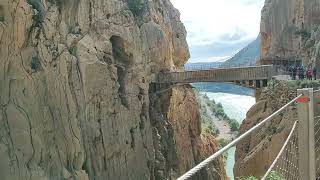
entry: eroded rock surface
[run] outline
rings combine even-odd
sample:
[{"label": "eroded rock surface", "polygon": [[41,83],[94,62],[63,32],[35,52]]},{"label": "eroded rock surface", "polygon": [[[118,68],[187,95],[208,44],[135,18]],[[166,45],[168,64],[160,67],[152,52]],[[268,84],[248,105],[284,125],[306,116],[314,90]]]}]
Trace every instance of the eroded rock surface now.
[{"label": "eroded rock surface", "polygon": [[[152,179],[165,179],[176,177],[194,165],[201,157],[201,143],[196,109],[190,113],[189,123],[194,125],[191,132],[184,128],[184,132],[191,136],[180,134],[178,127],[186,125],[178,121],[179,114],[190,109],[186,108],[180,111],[173,107],[168,116],[174,127],[165,132],[170,120],[156,123],[154,119],[164,116],[160,113],[153,117],[149,109],[157,109],[155,103],[150,105],[149,84],[159,70],[165,71],[173,70],[186,62],[189,56],[185,29],[179,18],[179,13],[168,0],[147,1],[139,0],[0,0],[0,154],[0,169],[1,179],[7,180],[18,179],[77,179],[81,180],[94,179],[131,179],[135,180]],[[189,103],[194,95],[189,95],[184,99],[179,99],[180,103]],[[163,104],[170,103],[172,107],[177,106],[168,99]],[[194,144],[183,145],[184,142],[193,142]],[[183,156],[191,158],[186,161]]]},{"label": "eroded rock surface", "polygon": [[[157,170],[159,175],[165,174],[164,172],[170,173],[173,179],[177,178],[178,172],[185,172],[193,167],[218,150],[217,142],[214,136],[206,134],[201,134],[201,125],[199,109],[197,100],[193,91],[189,86],[182,86],[180,87],[175,87],[164,92],[159,95],[153,96],[153,104],[151,112],[155,118],[151,118],[156,128],[154,134],[159,134],[159,142],[155,141],[155,147],[169,147],[169,149],[165,148],[160,148],[156,153],[157,162],[163,167],[172,168],[166,171],[162,169]],[[227,179],[224,167],[224,161],[222,157],[220,157],[209,166],[206,170],[202,170],[193,177],[193,179],[206,180],[206,179],[221,180],[225,180]],[[163,116],[157,114],[162,114]]]},{"label": "eroded rock surface", "polygon": [[[251,176],[260,177],[264,175],[278,154],[290,132],[293,125],[297,118],[296,106],[293,105],[289,107],[282,113],[269,122],[260,129],[252,134],[237,145],[236,154],[236,161],[234,169],[235,177],[246,177]],[[289,85],[285,83],[276,82],[269,84],[268,88],[263,91],[258,99],[256,104],[248,111],[247,116],[240,128],[240,134],[242,134],[266,118],[291,100],[296,97],[296,89],[288,86]]]},{"label": "eroded rock surface", "polygon": [[265,4],[262,13],[260,34],[261,33],[262,44],[261,59],[281,59],[302,60],[305,65],[317,65],[320,69],[319,60],[319,48],[320,36],[319,38],[320,30],[320,1],[316,0],[265,0]]},{"label": "eroded rock surface", "polygon": [[[320,70],[320,1],[316,0],[265,0],[265,5],[262,11],[261,26],[260,30],[262,43],[261,60],[293,60],[302,61],[305,67],[311,67],[315,66]],[[249,176],[254,175],[259,178],[264,174],[278,153],[283,143],[287,137],[292,126],[297,117],[296,111],[295,107],[289,107],[286,111],[266,125],[260,130],[247,138],[237,146],[235,172],[235,176]],[[302,87],[290,87],[290,84],[282,83],[271,83],[267,89],[261,93],[257,93],[258,97],[257,104],[253,106],[247,114],[247,117],[241,126],[240,130],[241,134],[245,132],[291,100],[296,97],[296,89]]]}]

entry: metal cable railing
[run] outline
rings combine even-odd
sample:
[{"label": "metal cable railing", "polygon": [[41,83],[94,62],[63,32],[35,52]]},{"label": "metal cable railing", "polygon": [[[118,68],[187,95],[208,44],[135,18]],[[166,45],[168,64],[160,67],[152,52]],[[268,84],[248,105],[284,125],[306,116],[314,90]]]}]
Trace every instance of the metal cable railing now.
[{"label": "metal cable railing", "polygon": [[232,147],[239,143],[242,140],[247,137],[260,128],[272,119],[283,111],[288,107],[299,99],[302,95],[301,93],[300,95],[299,95],[291,101],[275,112],[267,118],[262,121],[243,134],[241,135],[223,148],[196,166],[180,177],[176,180],[185,180],[190,178],[218,157],[225,153],[227,151]]},{"label": "metal cable railing", "polygon": [[315,131],[314,129],[315,135],[315,155],[316,169],[316,173],[317,177],[320,177],[320,116],[316,116],[314,119],[315,127],[314,125]]},{"label": "metal cable railing", "polygon": [[298,142],[297,125],[297,121],[296,121],[293,126],[291,131],[287,139],[284,144],[279,153],[262,179],[263,180],[271,179],[276,177],[280,179],[291,180],[295,180],[299,179],[299,175],[298,173],[299,171],[298,166],[299,168],[298,159]]}]

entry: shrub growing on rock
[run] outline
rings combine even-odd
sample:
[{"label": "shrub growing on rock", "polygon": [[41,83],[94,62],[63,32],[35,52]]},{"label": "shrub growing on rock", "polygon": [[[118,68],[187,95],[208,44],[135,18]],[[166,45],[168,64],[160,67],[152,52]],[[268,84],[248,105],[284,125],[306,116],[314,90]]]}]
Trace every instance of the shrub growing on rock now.
[{"label": "shrub growing on rock", "polygon": [[307,30],[299,30],[301,31],[296,31],[296,33],[294,34],[299,35],[305,39],[309,39],[311,37],[311,33],[306,31]]},{"label": "shrub growing on rock", "polygon": [[32,59],[30,63],[30,65],[31,69],[35,71],[39,71],[41,68],[41,63],[38,57],[32,57]]},{"label": "shrub growing on rock", "polygon": [[127,0],[127,1],[129,8],[134,15],[136,15],[140,14],[145,7],[145,1],[143,0]]},{"label": "shrub growing on rock", "polygon": [[236,120],[232,119],[229,121],[229,124],[232,132],[233,131],[238,131],[240,126],[238,122]]}]

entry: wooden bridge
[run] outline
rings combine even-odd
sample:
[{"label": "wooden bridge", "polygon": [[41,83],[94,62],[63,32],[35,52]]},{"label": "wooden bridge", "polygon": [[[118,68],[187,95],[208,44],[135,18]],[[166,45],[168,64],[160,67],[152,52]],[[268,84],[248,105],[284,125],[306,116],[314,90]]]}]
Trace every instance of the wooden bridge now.
[{"label": "wooden bridge", "polygon": [[261,66],[240,67],[232,68],[224,68],[205,70],[186,71],[176,72],[168,72],[159,74],[156,83],[171,84],[185,83],[208,82],[228,82],[233,83],[251,88],[258,88],[265,87],[268,81],[277,76],[286,74],[286,72],[282,70],[279,66],[269,65],[263,65]]}]

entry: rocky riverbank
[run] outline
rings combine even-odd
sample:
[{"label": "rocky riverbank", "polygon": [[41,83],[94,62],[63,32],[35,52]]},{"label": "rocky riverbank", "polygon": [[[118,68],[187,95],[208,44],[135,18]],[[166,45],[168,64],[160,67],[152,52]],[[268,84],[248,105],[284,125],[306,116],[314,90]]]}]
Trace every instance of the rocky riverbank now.
[{"label": "rocky riverbank", "polygon": [[230,141],[236,137],[239,129],[239,123],[235,120],[230,118],[225,112],[221,104],[222,103],[217,103],[213,100],[210,100],[208,96],[204,93],[201,93],[197,92],[196,95],[198,102],[200,106],[200,111],[202,126],[202,130],[203,132],[212,134],[216,136],[218,140],[224,141],[226,142]]}]

